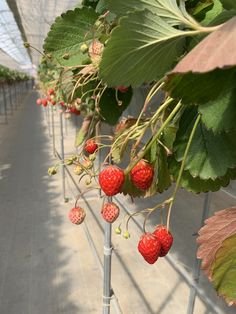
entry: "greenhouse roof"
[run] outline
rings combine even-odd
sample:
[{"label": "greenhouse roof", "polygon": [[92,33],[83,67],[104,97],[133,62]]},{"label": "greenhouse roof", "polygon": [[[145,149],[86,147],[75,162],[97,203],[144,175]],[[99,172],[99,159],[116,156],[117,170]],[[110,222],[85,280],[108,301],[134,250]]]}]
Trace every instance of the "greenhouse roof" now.
[{"label": "greenhouse roof", "polygon": [[77,0],[24,0],[0,0],[0,34],[1,38],[0,45],[0,63],[8,67],[13,68],[31,69],[39,64],[40,57],[40,53],[33,49],[32,48],[26,49],[23,44],[26,40],[29,44],[42,52],[43,41],[52,24],[56,17],[66,10],[74,7],[81,2]]}]

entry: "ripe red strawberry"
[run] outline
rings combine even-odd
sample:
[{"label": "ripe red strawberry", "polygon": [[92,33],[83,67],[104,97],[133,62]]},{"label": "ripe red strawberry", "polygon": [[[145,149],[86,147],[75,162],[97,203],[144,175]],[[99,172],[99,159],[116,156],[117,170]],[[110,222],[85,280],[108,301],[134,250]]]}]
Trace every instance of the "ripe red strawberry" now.
[{"label": "ripe red strawberry", "polygon": [[43,98],[45,99],[40,100],[42,101],[42,104],[45,108],[47,105],[47,99]]},{"label": "ripe red strawberry", "polygon": [[155,263],[158,258],[160,254],[161,248],[161,244],[157,237],[154,235],[150,233],[146,233],[142,235],[138,244],[138,249],[141,254],[148,263],[151,264]]},{"label": "ripe red strawberry", "polygon": [[173,237],[171,233],[167,231],[167,230],[166,226],[162,225],[159,225],[155,230],[153,233],[158,239],[160,241],[161,245],[161,249],[160,256],[162,257],[166,255],[169,251],[172,245],[173,241]]},{"label": "ripe red strawberry", "polygon": [[36,101],[37,106],[38,105],[41,105],[42,103],[42,101],[39,97]]},{"label": "ripe red strawberry", "polygon": [[85,146],[84,148],[87,153],[92,154],[97,150],[98,146],[96,142],[92,139],[90,139],[86,141]]},{"label": "ripe red strawberry", "polygon": [[56,101],[55,100],[51,100],[51,103],[53,106],[56,105]]},{"label": "ripe red strawberry", "polygon": [[118,86],[117,89],[118,90],[122,93],[126,93],[129,89],[128,87],[122,86]]},{"label": "ripe red strawberry", "polygon": [[70,113],[72,113],[76,115],[80,115],[80,111],[75,108],[76,107],[71,107],[69,110]]},{"label": "ripe red strawberry", "polygon": [[80,207],[75,207],[70,210],[68,215],[70,220],[73,224],[77,224],[77,225],[81,224],[84,220],[86,215],[84,210]]},{"label": "ripe red strawberry", "polygon": [[142,159],[134,166],[130,173],[130,176],[131,180],[135,186],[142,190],[147,190],[151,185],[153,180],[154,172],[153,168],[149,163]]},{"label": "ripe red strawberry", "polygon": [[52,88],[48,90],[48,95],[54,95],[55,94],[54,89],[52,89]]},{"label": "ripe red strawberry", "polygon": [[118,206],[115,203],[111,202],[107,202],[109,203],[105,203],[102,209],[101,213],[105,221],[112,223],[118,218],[119,214],[120,211]]},{"label": "ripe red strawberry", "polygon": [[99,183],[103,191],[107,196],[111,196],[115,195],[120,192],[123,184],[125,180],[125,176],[123,170],[115,166],[109,166],[100,172],[99,177]]}]

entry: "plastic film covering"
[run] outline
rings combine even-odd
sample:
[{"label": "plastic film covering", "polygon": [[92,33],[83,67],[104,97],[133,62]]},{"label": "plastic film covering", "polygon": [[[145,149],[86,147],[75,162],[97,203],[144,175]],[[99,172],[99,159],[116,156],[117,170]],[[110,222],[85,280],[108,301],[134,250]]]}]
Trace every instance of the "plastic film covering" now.
[{"label": "plastic film covering", "polygon": [[[77,6],[81,3],[81,1],[75,0],[17,0],[13,1],[11,0],[7,0],[8,3],[14,15],[19,28],[21,29],[22,34],[22,38],[28,42],[34,47],[41,51],[43,50],[42,48],[43,42],[49,30],[51,25],[54,21],[57,16],[69,9],[72,9]],[[32,63],[37,66],[39,62],[41,55],[30,47],[29,52],[31,57]]]}]

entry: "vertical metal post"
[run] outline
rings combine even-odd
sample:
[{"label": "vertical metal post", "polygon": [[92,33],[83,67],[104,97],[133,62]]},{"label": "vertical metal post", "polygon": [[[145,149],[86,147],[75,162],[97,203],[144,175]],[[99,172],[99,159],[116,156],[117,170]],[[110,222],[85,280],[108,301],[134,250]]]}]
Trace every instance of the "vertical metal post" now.
[{"label": "vertical metal post", "polygon": [[54,108],[51,104],[51,120],[52,132],[53,148],[53,155],[56,156],[55,141],[55,132],[54,117]]},{"label": "vertical metal post", "polygon": [[16,88],[16,84],[14,81],[13,85],[14,91],[14,95],[15,109],[17,110],[18,105],[18,101]]},{"label": "vertical metal post", "polygon": [[68,134],[68,119],[66,119],[64,120],[65,124],[64,122],[65,132],[66,137]]},{"label": "vertical metal post", "polygon": [[13,107],[11,93],[11,86],[12,85],[8,84],[8,98],[9,96],[10,110],[12,116],[13,114]]},{"label": "vertical metal post", "polygon": [[2,89],[3,99],[4,106],[5,120],[6,125],[8,122],[7,107],[7,102],[6,95],[5,91],[6,93],[4,86],[4,84],[2,84],[1,89]]},{"label": "vertical metal post", "polygon": [[51,129],[50,113],[49,105],[47,105],[46,110],[47,120],[49,132],[49,136],[51,137],[52,136]]},{"label": "vertical metal post", "polygon": [[[111,237],[111,233],[112,227],[111,229],[111,224],[107,222],[105,222],[105,228],[104,249],[104,259],[103,280],[103,314],[110,314],[110,310],[111,292],[111,258],[112,252]],[[112,201],[111,197],[107,200]]]},{"label": "vertical metal post", "polygon": [[[209,213],[210,206],[212,195],[212,193],[210,192],[206,194],[204,201],[203,212],[201,222],[201,228],[204,224],[204,222],[207,217],[208,217]],[[192,286],[191,285],[189,299],[188,303],[187,314],[193,314],[196,296],[196,287]],[[198,284],[199,283],[200,271],[201,264],[201,260],[200,260],[196,258],[195,259],[193,270],[193,280],[195,284]]]},{"label": "vertical metal post", "polygon": [[63,125],[63,112],[60,112],[60,136],[61,152],[62,165],[61,166],[61,174],[62,184],[63,198],[66,203],[65,188],[65,173],[64,158],[65,160],[64,151],[64,142]]}]

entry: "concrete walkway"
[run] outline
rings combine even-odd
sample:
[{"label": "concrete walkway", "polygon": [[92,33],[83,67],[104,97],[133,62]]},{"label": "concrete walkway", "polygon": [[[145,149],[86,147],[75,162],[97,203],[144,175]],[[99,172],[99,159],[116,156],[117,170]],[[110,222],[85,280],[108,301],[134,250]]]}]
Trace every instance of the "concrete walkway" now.
[{"label": "concrete walkway", "polygon": [[[69,199],[69,204],[62,203],[62,195],[60,175],[49,178],[46,170],[56,162],[52,154],[52,146],[43,110],[35,105],[36,93],[32,92],[24,100],[23,104],[6,126],[0,125],[0,298],[0,314],[96,314],[102,312],[102,274],[97,260],[86,236],[86,228],[88,228],[100,259],[103,260],[103,222],[100,215],[101,201],[95,192],[90,193],[79,203],[87,210],[86,226],[74,226],[68,221],[67,212],[72,206],[78,192],[68,176],[66,182],[66,192]],[[204,195],[195,196],[180,190],[173,213],[172,230],[175,240],[169,259],[161,259],[153,266],[146,264],[137,251],[137,245],[141,231],[138,225],[141,219],[130,223],[131,238],[127,240],[119,236],[113,236],[112,286],[117,297],[123,314],[186,314],[189,292],[189,285],[179,271],[179,267],[190,278],[196,250],[194,233],[199,229]],[[205,277],[201,275],[200,286],[205,295],[219,308],[217,313],[228,314],[235,313],[235,309],[227,307],[217,296]],[[222,209],[235,203],[235,199],[221,191],[214,194],[211,211]],[[68,156],[74,152],[75,124],[73,120],[67,121],[66,152]],[[142,199],[133,204],[126,197],[118,197],[117,201],[122,209],[132,211],[147,207]],[[194,314],[207,314],[216,313],[201,298],[197,297]],[[55,121],[56,147],[59,151],[60,135],[58,113],[54,111]],[[148,229],[158,222],[158,218],[154,215],[148,225]],[[156,197],[149,201],[148,207],[156,203]],[[111,307],[111,314],[116,314],[114,307]],[[233,184],[230,191],[235,191]]]},{"label": "concrete walkway", "polygon": [[13,314],[100,313],[102,289],[101,284],[101,276],[82,229],[76,227],[69,222],[67,215],[70,205],[61,204],[61,190],[58,178],[49,178],[47,174],[48,167],[55,162],[51,155],[51,146],[41,109],[36,107],[35,103],[36,93],[30,93],[24,100],[22,105],[10,120],[8,126],[0,126],[0,314]]}]

